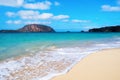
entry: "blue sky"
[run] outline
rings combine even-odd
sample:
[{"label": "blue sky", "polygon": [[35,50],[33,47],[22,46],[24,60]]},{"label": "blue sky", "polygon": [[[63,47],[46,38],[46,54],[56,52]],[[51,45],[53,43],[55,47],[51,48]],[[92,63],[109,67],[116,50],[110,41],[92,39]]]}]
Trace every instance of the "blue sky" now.
[{"label": "blue sky", "polygon": [[120,25],[120,0],[0,0],[0,29],[17,29],[22,27],[27,24],[33,24],[33,23],[49,25],[57,31],[74,31],[87,30],[91,28],[107,26],[112,25]]}]

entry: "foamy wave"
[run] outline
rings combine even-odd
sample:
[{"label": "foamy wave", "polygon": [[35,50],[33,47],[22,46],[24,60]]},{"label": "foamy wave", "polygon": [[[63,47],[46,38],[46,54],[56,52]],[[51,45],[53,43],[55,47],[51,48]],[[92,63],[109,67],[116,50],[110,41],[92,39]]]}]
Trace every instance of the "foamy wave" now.
[{"label": "foamy wave", "polygon": [[[71,69],[74,64],[75,64],[83,58],[89,54],[99,50],[111,48],[115,48],[120,47],[120,39],[118,38],[113,40],[111,41],[113,42],[104,41],[91,43],[88,45],[84,45],[83,47],[81,43],[80,45],[82,46],[70,47],[60,47],[58,48],[54,46],[50,46],[45,49],[41,51],[41,48],[40,51],[36,53],[23,56],[15,58],[12,58],[1,62],[0,65],[0,80],[18,80],[16,79],[25,80],[48,80],[52,77],[58,75],[66,73],[67,71]],[[26,49],[27,51],[31,51],[32,50]],[[34,52],[36,52],[35,50]]]},{"label": "foamy wave", "polygon": [[74,56],[73,59],[69,58],[69,56],[63,56],[59,54],[56,54],[56,51],[45,51],[47,52],[38,53],[31,56],[30,55],[23,57],[10,59],[1,63],[0,64],[0,79],[3,80],[8,80],[6,79],[10,80],[17,79],[26,80],[33,79],[38,77],[41,78],[53,73],[59,73],[66,69],[66,68],[72,64],[75,58]]}]

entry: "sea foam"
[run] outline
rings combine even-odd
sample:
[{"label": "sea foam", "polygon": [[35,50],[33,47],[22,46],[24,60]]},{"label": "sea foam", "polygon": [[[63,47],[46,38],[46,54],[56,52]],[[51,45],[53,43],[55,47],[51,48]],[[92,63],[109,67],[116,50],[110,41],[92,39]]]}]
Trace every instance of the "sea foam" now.
[{"label": "sea foam", "polygon": [[[109,40],[109,43],[106,39],[102,41],[94,41],[88,44],[78,44],[81,46],[72,46],[62,47],[50,46],[47,48],[43,50],[40,49],[38,52],[34,51],[32,51],[36,53],[32,54],[31,54],[23,56],[12,58],[5,60],[0,62],[0,80],[18,80],[16,79],[25,80],[48,80],[57,75],[64,74],[70,70],[75,64],[86,56],[90,54],[91,53],[104,49],[115,48],[120,48],[120,38],[114,38],[116,39]],[[29,51],[29,49],[25,49],[28,51]]]}]

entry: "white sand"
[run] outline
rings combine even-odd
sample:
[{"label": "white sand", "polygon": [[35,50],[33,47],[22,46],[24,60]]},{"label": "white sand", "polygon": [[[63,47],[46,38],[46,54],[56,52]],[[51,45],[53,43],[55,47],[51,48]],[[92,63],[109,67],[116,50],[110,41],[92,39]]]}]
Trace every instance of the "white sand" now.
[{"label": "white sand", "polygon": [[118,49],[112,49],[99,51],[95,53],[91,54],[82,60],[77,64],[66,74],[54,77],[52,80],[120,80],[120,48]]}]

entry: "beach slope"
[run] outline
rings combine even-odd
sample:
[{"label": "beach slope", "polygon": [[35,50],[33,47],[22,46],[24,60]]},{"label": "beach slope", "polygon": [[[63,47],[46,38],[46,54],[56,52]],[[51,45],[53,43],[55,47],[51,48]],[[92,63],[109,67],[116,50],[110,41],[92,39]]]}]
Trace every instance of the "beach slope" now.
[{"label": "beach slope", "polygon": [[95,53],[91,54],[82,60],[77,64],[66,74],[58,76],[53,78],[52,80],[120,80],[120,48],[118,49],[112,49],[99,51]]}]

